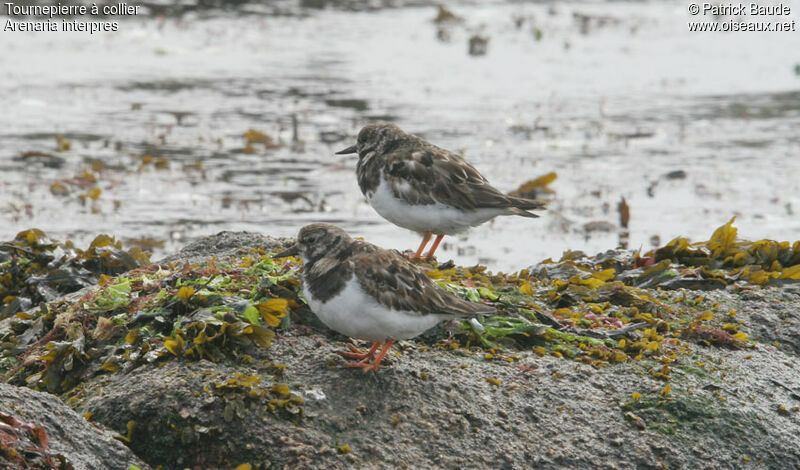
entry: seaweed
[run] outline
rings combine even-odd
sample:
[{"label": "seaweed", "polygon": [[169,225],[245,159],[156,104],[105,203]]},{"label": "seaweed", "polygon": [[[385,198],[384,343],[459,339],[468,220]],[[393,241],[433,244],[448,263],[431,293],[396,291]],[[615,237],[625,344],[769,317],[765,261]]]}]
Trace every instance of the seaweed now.
[{"label": "seaweed", "polygon": [[[144,364],[173,360],[252,361],[253,350],[269,348],[279,330],[297,328],[323,328],[305,305],[300,284],[301,260],[291,257],[276,263],[265,250],[255,249],[229,266],[218,265],[214,259],[202,265],[176,264],[145,265],[138,252],[124,252],[113,238],[100,235],[85,252],[51,240],[36,229],[20,233],[14,241],[3,244],[0,279],[15,281],[1,285],[18,293],[3,300],[6,321],[0,324],[0,371],[9,381],[55,392],[69,391],[90,376],[130,371]],[[800,243],[737,240],[733,220],[717,229],[708,241],[695,243],[680,238],[646,254],[614,249],[591,257],[579,251],[567,251],[559,261],[546,260],[529,269],[510,274],[489,272],[485,266],[463,267],[421,262],[420,267],[440,285],[466,300],[494,305],[498,313],[433,330],[419,339],[451,350],[479,348],[493,357],[510,357],[509,352],[524,350],[589,364],[598,368],[634,361],[650,364],[645,370],[654,377],[668,382],[674,369],[705,370],[685,352],[689,342],[708,347],[743,348],[753,347],[742,319],[686,289],[701,290],[731,285],[744,287],[772,282],[796,282],[800,274]],[[87,277],[84,284],[98,283],[97,287],[72,300],[54,300],[52,296],[32,296],[28,287],[57,264],[59,270],[82,269]],[[290,397],[279,393],[270,399],[277,409],[292,403]]]},{"label": "seaweed", "polygon": [[[189,360],[234,361],[245,360],[254,348],[269,348],[276,333],[271,329],[287,323],[290,309],[301,306],[296,300],[279,297],[296,289],[295,281],[277,271],[283,269],[266,257],[254,263],[252,257],[245,257],[235,266],[218,267],[213,260],[204,266],[125,264],[136,268],[114,278],[101,273],[95,280],[98,286],[71,300],[42,301],[37,308],[13,313],[0,330],[0,371],[8,381],[57,393],[69,391],[84,380],[99,374],[126,372],[145,364],[174,359]],[[115,251],[120,247],[109,237],[99,236],[90,248],[74,258],[76,264],[89,260],[96,271],[113,272],[124,268],[118,263],[130,260]],[[41,244],[45,238],[39,234],[32,242]]]},{"label": "seaweed", "polygon": [[86,250],[76,249],[71,242],[62,243],[52,240],[43,232],[35,228],[19,232],[14,239],[0,244],[0,319],[6,318],[19,312],[25,311],[42,302],[52,301],[61,296],[95,284],[103,275],[110,276],[116,275],[149,263],[148,254],[137,247],[124,251],[120,242],[107,235],[98,235]]}]

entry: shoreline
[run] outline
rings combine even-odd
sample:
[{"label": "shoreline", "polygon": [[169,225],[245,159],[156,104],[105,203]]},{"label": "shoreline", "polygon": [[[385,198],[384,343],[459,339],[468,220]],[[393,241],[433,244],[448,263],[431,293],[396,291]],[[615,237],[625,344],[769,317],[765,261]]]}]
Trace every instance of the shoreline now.
[{"label": "shoreline", "polygon": [[[268,255],[291,242],[243,232],[224,232],[194,243],[157,264],[139,266],[64,297],[0,320],[0,369],[6,382],[50,391],[73,410],[118,435],[134,454],[153,466],[252,467],[381,467],[398,458],[410,465],[475,468],[496,465],[591,468],[709,465],[784,467],[800,463],[800,371],[794,365],[800,352],[800,289],[793,279],[777,287],[752,285],[718,268],[704,270],[619,250],[588,257],[575,254],[510,275],[491,274],[483,267],[459,267],[449,263],[424,265],[429,275],[459,296],[496,306],[501,314],[480,320],[486,331],[482,336],[461,325],[442,325],[394,348],[388,364],[372,375],[339,368],[344,337],[325,329],[297,296],[299,264],[291,258],[278,265]],[[95,244],[102,258],[125,259],[110,238]],[[730,239],[729,249],[736,249],[729,222],[708,241]],[[49,428],[51,444],[63,436]],[[86,251],[80,260],[94,260]],[[37,422],[33,413],[23,420]]]}]

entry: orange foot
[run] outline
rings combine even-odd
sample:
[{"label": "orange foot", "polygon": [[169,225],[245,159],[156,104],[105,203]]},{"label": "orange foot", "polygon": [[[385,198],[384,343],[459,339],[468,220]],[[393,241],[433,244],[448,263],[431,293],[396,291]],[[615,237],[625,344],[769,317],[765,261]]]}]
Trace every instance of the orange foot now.
[{"label": "orange foot", "polygon": [[[374,360],[374,362],[370,363],[371,355],[374,351],[382,343],[374,343],[369,353],[365,354],[368,357],[364,357],[361,361],[345,363],[343,367],[352,368],[361,368],[366,372],[369,370],[378,370],[381,362],[395,340],[393,338],[389,338],[383,345],[383,347],[378,355]],[[349,354],[356,354],[354,353],[346,353]]]},{"label": "orange foot", "polygon": [[372,363],[370,363],[367,359],[357,362],[350,362],[346,363],[341,367],[348,368],[362,368],[365,372],[368,370],[377,370],[377,367]]},{"label": "orange foot", "polygon": [[432,235],[432,232],[425,232],[424,236],[418,249],[414,254],[410,256],[410,259],[421,259],[422,257],[422,253]]},{"label": "orange foot", "polygon": [[377,349],[381,346],[381,342],[374,342],[369,351],[365,352],[361,350],[351,343],[347,344],[349,351],[340,351],[336,353],[350,359],[370,360],[374,359],[374,354]]}]

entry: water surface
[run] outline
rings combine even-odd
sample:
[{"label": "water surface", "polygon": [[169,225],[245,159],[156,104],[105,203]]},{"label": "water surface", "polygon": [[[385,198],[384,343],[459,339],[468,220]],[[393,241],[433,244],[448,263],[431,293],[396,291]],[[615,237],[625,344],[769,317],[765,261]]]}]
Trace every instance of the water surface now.
[{"label": "water surface", "polygon": [[[494,270],[515,270],[574,248],[592,253],[616,247],[619,241],[618,203],[623,196],[630,207],[630,247],[646,249],[680,235],[702,240],[734,214],[742,237],[800,240],[800,90],[798,33],[689,33],[685,2],[454,3],[449,6],[464,22],[443,26],[435,24],[436,6],[409,4],[395,8],[302,8],[291,2],[188,10],[121,21],[118,33],[0,33],[4,51],[0,58],[0,240],[31,226],[82,244],[101,231],[132,243],[142,239],[155,239],[155,258],[196,238],[223,230],[248,230],[279,236],[293,236],[302,224],[327,220],[380,245],[400,249],[416,248],[420,237],[383,220],[363,201],[354,176],[355,158],[332,155],[352,143],[359,126],[376,119],[389,120],[443,147],[461,152],[497,187],[507,192],[544,173],[557,172],[549,210],[538,219],[503,217],[459,237],[448,237],[438,253],[440,259],[453,258],[460,264],[488,263]],[[475,34],[489,39],[486,55],[469,56],[467,42]],[[242,136],[251,128],[272,136],[274,145],[250,144]]]}]

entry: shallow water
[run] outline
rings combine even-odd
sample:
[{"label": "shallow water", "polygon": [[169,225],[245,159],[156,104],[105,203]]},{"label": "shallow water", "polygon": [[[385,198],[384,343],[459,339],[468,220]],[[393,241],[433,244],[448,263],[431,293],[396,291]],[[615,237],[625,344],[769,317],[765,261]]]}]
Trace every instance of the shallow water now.
[{"label": "shallow water", "polygon": [[[82,244],[98,232],[108,232],[124,240],[151,238],[165,243],[154,248],[156,257],[197,237],[225,230],[246,230],[291,237],[306,222],[328,220],[385,247],[415,249],[420,237],[382,220],[363,200],[354,177],[355,158],[332,155],[353,142],[355,132],[368,120],[386,119],[443,147],[461,152],[497,187],[508,192],[531,178],[557,171],[549,210],[537,219],[503,217],[444,243],[438,257],[463,264],[486,263],[496,270],[515,270],[573,248],[593,253],[618,246],[618,202],[623,195],[630,206],[630,247],[646,249],[680,235],[702,240],[736,214],[740,237],[800,240],[800,77],[794,68],[800,64],[798,32],[689,33],[685,2],[634,3],[616,2],[450,4],[463,21],[438,34],[434,6],[413,6],[357,12],[340,9],[302,9],[289,2],[274,2],[271,6],[191,11],[159,18],[139,17],[120,23],[119,33],[0,33],[4,51],[0,58],[0,140],[0,240],[30,226]],[[281,148],[269,149],[256,142],[248,154],[243,134],[252,128],[278,139]],[[469,56],[466,42],[475,33],[490,38],[486,56]],[[73,179],[86,170],[96,177],[96,183]],[[69,150],[57,151],[57,135],[69,142]],[[669,179],[664,174],[683,169],[685,178]],[[96,200],[87,196],[92,186],[102,189]],[[50,155],[21,157],[34,151]]]}]

